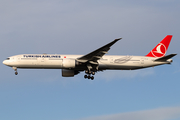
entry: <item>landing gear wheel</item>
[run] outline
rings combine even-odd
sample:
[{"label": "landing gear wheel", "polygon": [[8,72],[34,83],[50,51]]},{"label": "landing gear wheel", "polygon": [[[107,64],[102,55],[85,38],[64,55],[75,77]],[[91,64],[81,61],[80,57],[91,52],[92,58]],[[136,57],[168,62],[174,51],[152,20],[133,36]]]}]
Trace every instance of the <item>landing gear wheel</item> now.
[{"label": "landing gear wheel", "polygon": [[18,75],[18,72],[15,72],[15,75]]},{"label": "landing gear wheel", "polygon": [[85,80],[87,78],[89,77],[86,75],[84,75]]},{"label": "landing gear wheel", "polygon": [[85,72],[87,75],[89,73],[87,69]]},{"label": "landing gear wheel", "polygon": [[94,76],[93,77],[92,75],[91,80],[94,80]]},{"label": "landing gear wheel", "polygon": [[92,75],[95,75],[95,72],[92,72]]},{"label": "landing gear wheel", "polygon": [[89,79],[92,77],[88,76],[88,80]]}]

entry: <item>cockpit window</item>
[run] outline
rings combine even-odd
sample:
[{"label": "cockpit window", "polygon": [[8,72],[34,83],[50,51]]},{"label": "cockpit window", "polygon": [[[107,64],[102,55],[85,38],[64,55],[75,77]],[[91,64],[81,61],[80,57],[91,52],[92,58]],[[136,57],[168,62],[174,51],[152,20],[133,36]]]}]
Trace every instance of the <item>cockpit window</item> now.
[{"label": "cockpit window", "polygon": [[10,60],[10,58],[5,59],[8,60]]}]

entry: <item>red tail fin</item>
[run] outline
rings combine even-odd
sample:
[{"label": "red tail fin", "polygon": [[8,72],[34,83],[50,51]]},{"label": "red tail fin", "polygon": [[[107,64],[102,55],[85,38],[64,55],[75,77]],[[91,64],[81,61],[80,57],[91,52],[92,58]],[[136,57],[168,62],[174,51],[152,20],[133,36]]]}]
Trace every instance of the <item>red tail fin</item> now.
[{"label": "red tail fin", "polygon": [[171,40],[172,36],[173,35],[167,35],[159,44],[146,55],[148,57],[161,57],[165,56],[167,50]]}]

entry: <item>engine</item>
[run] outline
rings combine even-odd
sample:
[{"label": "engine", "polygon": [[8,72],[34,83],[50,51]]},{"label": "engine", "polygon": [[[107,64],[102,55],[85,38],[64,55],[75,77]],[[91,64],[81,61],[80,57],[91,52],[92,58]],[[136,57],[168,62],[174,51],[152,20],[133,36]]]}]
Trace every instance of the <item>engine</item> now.
[{"label": "engine", "polygon": [[78,71],[65,69],[62,69],[62,76],[65,77],[73,77],[73,76],[78,74],[80,72]]},{"label": "engine", "polygon": [[76,60],[74,59],[69,59],[65,58],[67,59],[63,59],[63,63],[62,64],[63,68],[69,68],[67,69],[75,68],[76,64]]}]

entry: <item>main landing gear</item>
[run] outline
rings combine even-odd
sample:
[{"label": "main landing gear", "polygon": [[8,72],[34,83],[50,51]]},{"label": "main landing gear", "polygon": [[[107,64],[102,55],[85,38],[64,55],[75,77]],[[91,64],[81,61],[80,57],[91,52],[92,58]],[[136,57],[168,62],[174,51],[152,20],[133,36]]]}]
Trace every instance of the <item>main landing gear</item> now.
[{"label": "main landing gear", "polygon": [[93,62],[93,64],[87,63],[87,70],[86,68],[85,73],[88,75],[84,75],[85,80],[87,78],[93,80],[94,80],[94,76],[90,76],[93,75],[95,75],[95,72],[99,71],[98,70],[98,62]]},{"label": "main landing gear", "polygon": [[18,67],[12,67],[15,71],[15,75],[18,75],[17,68]]},{"label": "main landing gear", "polygon": [[90,71],[86,70],[85,73],[89,75],[84,75],[85,80],[87,78],[93,80],[94,80],[94,76],[90,76],[92,75],[90,74],[95,75],[95,72],[94,71]]}]

